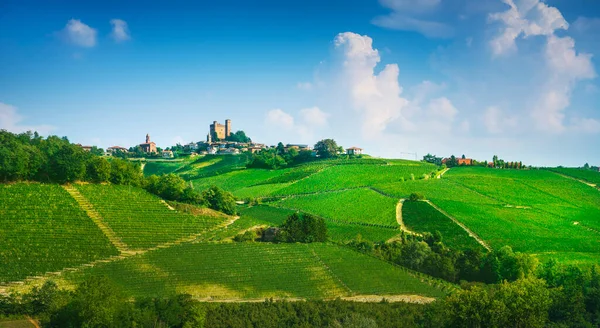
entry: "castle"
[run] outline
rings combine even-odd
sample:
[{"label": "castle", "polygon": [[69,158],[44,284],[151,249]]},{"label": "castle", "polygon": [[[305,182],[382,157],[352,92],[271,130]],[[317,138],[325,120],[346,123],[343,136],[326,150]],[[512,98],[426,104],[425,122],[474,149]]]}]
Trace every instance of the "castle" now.
[{"label": "castle", "polygon": [[231,121],[232,120],[229,119],[225,120],[225,125],[220,124],[216,121],[213,122],[210,126],[209,134],[207,136],[207,142],[210,143],[214,141],[221,140],[223,140],[231,135]]}]

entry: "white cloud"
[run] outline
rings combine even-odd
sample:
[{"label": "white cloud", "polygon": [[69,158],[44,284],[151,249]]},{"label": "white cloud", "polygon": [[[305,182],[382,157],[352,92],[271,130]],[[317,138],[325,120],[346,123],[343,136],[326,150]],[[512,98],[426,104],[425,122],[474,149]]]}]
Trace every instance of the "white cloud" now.
[{"label": "white cloud", "polygon": [[591,134],[595,134],[600,133],[600,121],[595,119],[587,118],[576,118],[571,120],[570,128],[575,132],[582,132]]},{"label": "white cloud", "polygon": [[407,106],[408,100],[401,97],[402,89],[398,83],[399,69],[396,64],[387,65],[376,75],[374,71],[380,60],[378,51],[372,47],[372,38],[351,32],[339,33],[334,42],[336,48],[344,57],[343,69],[341,73],[346,83],[345,87],[351,96],[351,102],[355,111],[361,115],[362,123],[362,131],[364,136],[375,137],[379,136],[390,122],[400,118],[402,109]]},{"label": "white cloud", "polygon": [[79,20],[75,19],[70,19],[67,23],[64,29],[63,28],[62,34],[68,42],[78,46],[85,47],[94,47],[96,44],[97,31]]},{"label": "white cloud", "polygon": [[130,39],[130,34],[127,22],[123,20],[119,19],[113,19],[109,21],[112,26],[112,28],[111,37],[117,42],[121,42],[126,41]]},{"label": "white cloud", "polygon": [[483,120],[484,124],[490,134],[499,134],[507,131],[507,130],[515,128],[517,125],[517,121],[516,117],[506,115],[500,108],[493,106],[487,108],[484,114]]},{"label": "white cloud", "polygon": [[433,99],[429,102],[428,109],[428,115],[434,119],[438,119],[444,122],[450,122],[454,121],[455,116],[458,114],[458,110],[454,106],[449,99],[445,97]]},{"label": "white cloud", "polygon": [[322,111],[317,107],[313,107],[309,108],[301,109],[300,114],[303,120],[308,126],[319,127],[326,126],[328,122],[327,123],[330,114],[326,113]]},{"label": "white cloud", "polygon": [[0,102],[0,128],[14,133],[19,133],[27,131],[37,132],[42,135],[46,135],[56,128],[50,125],[46,125],[30,126],[21,124],[24,119],[22,116],[17,113],[17,108],[11,105]]},{"label": "white cloud", "polygon": [[309,82],[298,82],[296,87],[301,90],[312,90],[313,88],[313,84]]},{"label": "white cloud", "polygon": [[588,32],[586,31],[596,32],[600,30],[600,18],[590,18],[579,16],[572,25],[572,27],[576,30],[580,32]]},{"label": "white cloud", "polygon": [[266,122],[270,125],[274,125],[279,127],[288,128],[294,128],[294,118],[289,114],[280,109],[273,109],[268,112],[266,118]]},{"label": "white cloud", "polygon": [[591,61],[591,54],[577,53],[575,49],[575,43],[573,39],[569,37],[558,37],[554,35],[550,35],[547,39],[547,43],[545,49],[545,58],[548,69],[549,77],[542,89],[542,93],[533,109],[531,115],[539,129],[551,132],[562,132],[566,129],[564,125],[565,116],[564,111],[570,104],[570,97],[575,84],[581,80],[594,78],[596,74],[595,70]]},{"label": "white cloud", "polygon": [[557,29],[568,29],[569,25],[558,10],[554,7],[550,7],[544,3],[538,0],[520,0],[518,5],[512,0],[503,0],[510,8],[504,12],[490,14],[489,18],[490,22],[501,22],[502,26],[499,33],[490,43],[494,55],[502,55],[517,51],[516,41],[522,34],[524,38],[531,36],[542,35],[552,35]]},{"label": "white cloud", "polygon": [[375,17],[372,21],[373,24],[382,27],[392,29],[418,32],[428,37],[437,38],[445,38],[453,36],[454,32],[453,28],[446,24],[437,21],[421,17],[428,14],[437,9],[441,3],[441,0],[380,0],[381,5],[392,10],[389,15]]}]

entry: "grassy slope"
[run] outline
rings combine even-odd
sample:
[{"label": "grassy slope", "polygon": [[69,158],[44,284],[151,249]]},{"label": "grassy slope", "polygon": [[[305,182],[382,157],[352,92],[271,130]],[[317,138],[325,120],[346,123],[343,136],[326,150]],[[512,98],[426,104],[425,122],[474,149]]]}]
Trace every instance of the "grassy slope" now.
[{"label": "grassy slope", "polygon": [[63,189],[59,185],[25,184],[0,185],[0,282],[19,280],[26,277],[60,270],[64,268],[119,254],[97,227],[78,206],[74,199]]},{"label": "grassy slope", "polygon": [[446,216],[441,213],[426,202],[417,202],[407,201],[403,203],[402,214],[403,221],[409,230],[417,232],[428,232],[433,233],[438,230],[442,235],[444,244],[452,248],[459,249],[477,249],[484,250],[475,239],[470,237],[468,233]]},{"label": "grassy slope", "polygon": [[[398,228],[385,228],[353,224],[349,224],[327,220],[326,222],[328,230],[329,238],[334,241],[339,241],[343,242],[355,239],[359,235],[364,239],[378,242],[387,240],[401,233]],[[240,221],[246,220],[252,218],[255,225],[262,224],[266,224],[272,226],[277,226],[284,222],[286,217],[296,211],[263,205],[241,209],[240,213],[242,217]]]},{"label": "grassy slope", "polygon": [[141,189],[126,186],[106,185],[90,185],[78,185],[77,189],[87,198],[102,217],[105,223],[109,225],[116,234],[126,244],[130,247],[136,249],[152,247],[162,243],[168,242],[202,232],[224,221],[224,219],[207,216],[197,216],[169,210],[166,205],[161,203],[159,198]]},{"label": "grassy slope", "polygon": [[[442,295],[441,291],[424,283],[401,270],[386,263],[345,249],[341,250],[335,245],[271,244],[257,243],[226,243],[224,244],[185,244],[155,251],[124,260],[100,265],[85,272],[71,274],[66,277],[75,282],[81,280],[84,275],[91,274],[107,275],[132,296],[163,296],[175,293],[187,293],[200,298],[247,298],[292,297],[314,298],[344,296],[350,294],[336,276],[356,292],[367,293],[397,294],[402,293],[436,296]],[[318,258],[311,250],[319,254]],[[389,279],[393,279],[394,283],[389,283]],[[328,267],[334,272],[333,276]]]},{"label": "grassy slope", "polygon": [[582,180],[587,181],[594,184],[600,185],[600,172],[596,171],[576,168],[553,168],[549,170],[578,179]]},{"label": "grassy slope", "polygon": [[375,225],[393,227],[397,227],[396,215],[395,208],[397,203],[396,199],[384,196],[370,189],[354,189],[343,191],[292,197],[287,198],[281,201],[277,202],[276,206],[300,210],[339,222],[352,223],[358,223],[368,225]]}]

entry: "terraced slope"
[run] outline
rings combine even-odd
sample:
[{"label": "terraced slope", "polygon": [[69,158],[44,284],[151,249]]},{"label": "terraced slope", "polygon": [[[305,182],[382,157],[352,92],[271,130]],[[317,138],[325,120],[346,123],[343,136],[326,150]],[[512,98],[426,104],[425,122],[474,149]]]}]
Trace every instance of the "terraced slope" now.
[{"label": "terraced slope", "polygon": [[157,197],[152,195],[141,189],[126,186],[88,184],[75,186],[100,215],[102,219],[130,249],[144,249],[206,231],[224,221],[222,217],[197,216],[181,213],[170,209]]},{"label": "terraced slope", "polygon": [[105,274],[132,296],[163,296],[175,293],[188,293],[198,298],[215,300],[224,299],[263,299],[268,297],[331,298],[363,293],[400,294],[415,294],[434,297],[443,295],[443,291],[387,263],[332,245],[242,243],[208,244],[199,243],[181,245],[155,251],[120,261],[105,264],[66,276],[70,281],[76,282],[89,274]]},{"label": "terraced slope", "polygon": [[27,277],[60,270],[64,268],[90,262],[118,254],[117,249],[113,246],[102,232],[80,208],[72,197],[58,185],[32,184],[19,183],[0,186],[0,282],[18,281]]}]

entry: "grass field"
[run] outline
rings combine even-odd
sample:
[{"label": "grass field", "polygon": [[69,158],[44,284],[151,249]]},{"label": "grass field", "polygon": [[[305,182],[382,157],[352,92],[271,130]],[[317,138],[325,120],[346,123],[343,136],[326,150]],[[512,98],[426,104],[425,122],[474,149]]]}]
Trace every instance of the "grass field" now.
[{"label": "grass field", "polygon": [[395,208],[398,200],[396,199],[384,196],[370,189],[354,189],[350,190],[341,191],[290,197],[276,203],[275,206],[293,209],[300,210],[338,222],[349,223],[358,223],[366,225],[373,225],[391,227],[397,227],[396,214]]},{"label": "grass field", "polygon": [[404,201],[402,209],[402,214],[403,222],[409,230],[421,233],[426,232],[434,233],[435,231],[439,231],[443,238],[443,243],[447,246],[457,249],[477,249],[484,250],[475,239],[469,236],[468,233],[446,216],[427,203],[419,201]]},{"label": "grass field", "polygon": [[162,243],[174,241],[183,237],[203,232],[224,221],[223,217],[197,216],[181,213],[168,209],[166,205],[162,203],[159,198],[141,189],[125,186],[87,184],[89,185],[77,185],[77,189],[89,200],[92,205],[100,214],[105,223],[109,225],[116,234],[125,244],[134,249],[141,249],[156,246]]},{"label": "grass field", "polygon": [[441,296],[443,292],[409,275],[404,271],[389,264],[333,245],[243,243],[203,244],[185,244],[158,250],[120,261],[102,264],[84,271],[67,275],[66,278],[75,283],[90,274],[106,275],[128,294],[134,296],[155,296],[162,297],[176,293],[187,293],[199,298],[221,299],[287,297],[315,298],[345,296],[350,294],[341,281],[356,293],[407,294],[417,294],[427,296]]},{"label": "grass field", "polygon": [[578,179],[586,181],[593,184],[600,185],[600,172],[596,171],[576,168],[551,168],[550,171],[556,172],[562,174]]},{"label": "grass field", "polygon": [[0,186],[0,282],[4,282],[20,280],[28,276],[32,276],[54,271],[118,254],[116,250],[88,216],[78,206],[74,199],[63,189],[59,185],[29,184],[20,183]]},{"label": "grass field", "polygon": [[412,176],[418,178],[425,174],[429,174],[435,171],[436,167],[430,164],[426,164],[415,162],[417,164],[405,165],[341,165],[328,167],[304,179],[298,181],[285,188],[277,190],[274,195],[287,195],[302,194],[318,192],[370,186],[377,184],[410,180]]},{"label": "grass field", "polygon": [[[355,239],[359,236],[363,239],[370,240],[376,242],[385,241],[390,239],[400,233],[399,227],[387,228],[373,226],[369,226],[362,224],[354,224],[338,222],[327,220],[326,222],[329,237],[332,241],[343,242]],[[272,226],[278,226],[284,221],[286,217],[294,213],[294,210],[279,208],[263,205],[240,209],[240,214],[242,217],[240,221],[246,220],[248,218],[252,218],[255,225],[262,224],[266,224]]]}]

